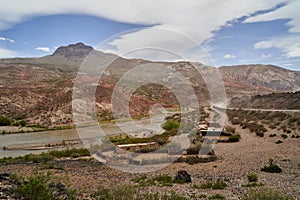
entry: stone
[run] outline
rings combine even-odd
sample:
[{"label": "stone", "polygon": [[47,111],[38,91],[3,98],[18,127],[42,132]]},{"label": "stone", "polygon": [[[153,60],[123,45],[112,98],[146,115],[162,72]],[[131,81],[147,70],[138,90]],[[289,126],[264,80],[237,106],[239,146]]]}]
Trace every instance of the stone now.
[{"label": "stone", "polygon": [[185,183],[189,183],[192,182],[191,177],[191,176],[188,172],[184,170],[181,170],[177,172],[175,179],[177,181],[181,181]]},{"label": "stone", "polygon": [[0,174],[0,181],[4,181],[9,180],[10,174],[11,173],[2,173],[4,174]]}]

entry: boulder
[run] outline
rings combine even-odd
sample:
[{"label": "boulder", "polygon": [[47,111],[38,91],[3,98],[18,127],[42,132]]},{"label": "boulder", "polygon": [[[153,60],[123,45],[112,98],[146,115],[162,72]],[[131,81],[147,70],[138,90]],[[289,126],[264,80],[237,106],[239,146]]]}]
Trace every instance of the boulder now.
[{"label": "boulder", "polygon": [[191,176],[188,172],[184,170],[181,170],[177,172],[175,179],[177,181],[187,183],[192,182],[191,177]]}]

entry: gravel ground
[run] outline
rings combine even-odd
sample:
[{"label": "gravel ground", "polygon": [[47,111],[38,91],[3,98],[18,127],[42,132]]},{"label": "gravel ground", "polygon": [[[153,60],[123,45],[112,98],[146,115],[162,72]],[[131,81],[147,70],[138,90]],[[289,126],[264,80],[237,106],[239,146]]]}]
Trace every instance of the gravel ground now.
[{"label": "gravel ground", "polygon": [[[300,200],[300,146],[299,139],[287,139],[281,144],[277,144],[273,143],[280,138],[270,138],[266,136],[263,138],[258,137],[253,133],[240,129],[242,140],[237,143],[220,143],[215,146],[215,151],[219,158],[217,161],[209,163],[202,163],[194,165],[190,165],[185,163],[174,163],[158,171],[146,174],[147,178],[161,174],[167,174],[175,177],[177,170],[186,170],[192,177],[192,183],[186,184],[175,184],[171,187],[162,187],[153,186],[143,189],[151,192],[162,191],[175,191],[190,196],[194,194],[198,195],[203,194],[210,195],[218,193],[224,196],[228,199],[240,199],[250,189],[241,185],[247,183],[247,173],[254,172],[259,176],[259,182],[262,182],[266,187],[280,190],[292,195]],[[141,174],[134,174],[126,173],[112,169],[96,161],[68,160],[55,161],[63,164],[65,170],[51,170],[55,176],[61,176],[77,190],[83,193],[81,199],[87,199],[91,193],[98,189],[99,185],[108,186],[126,183],[132,183],[130,180],[135,177],[141,176]],[[0,173],[8,172],[24,176],[32,175],[37,168],[40,171],[49,171],[40,169],[40,164],[28,164],[0,165]],[[223,190],[197,189],[192,188],[192,184],[200,184],[208,180],[215,180],[219,178],[223,180],[229,185]],[[279,174],[272,174],[260,171],[260,168],[267,164],[270,158],[274,159],[276,163],[284,170]]]}]

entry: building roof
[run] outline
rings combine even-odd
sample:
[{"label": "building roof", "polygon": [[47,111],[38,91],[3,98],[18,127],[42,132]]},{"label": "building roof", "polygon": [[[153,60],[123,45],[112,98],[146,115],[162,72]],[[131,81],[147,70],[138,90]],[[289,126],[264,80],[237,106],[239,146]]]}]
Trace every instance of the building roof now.
[{"label": "building roof", "polygon": [[131,147],[142,146],[146,146],[156,144],[155,142],[152,142],[148,143],[143,143],[129,144],[118,145],[116,146],[120,148],[125,147]]}]

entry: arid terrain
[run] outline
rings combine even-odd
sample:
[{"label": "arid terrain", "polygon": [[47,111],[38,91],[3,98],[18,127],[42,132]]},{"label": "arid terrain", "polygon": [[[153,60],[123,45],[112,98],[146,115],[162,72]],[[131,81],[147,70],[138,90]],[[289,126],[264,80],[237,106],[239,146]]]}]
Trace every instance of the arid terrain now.
[{"label": "arid terrain", "polygon": [[[138,184],[130,180],[138,177],[145,176],[149,178],[161,175],[168,175],[174,177],[178,170],[185,170],[191,174],[192,183],[180,184],[172,184],[172,186],[159,186],[151,185],[147,187],[140,187],[139,190],[145,192],[159,192],[174,191],[185,196],[190,199],[199,199],[211,196],[215,194],[219,194],[229,199],[239,199],[253,187],[245,187],[241,186],[248,183],[247,176],[250,172],[258,175],[258,182],[263,184],[265,187],[280,190],[299,198],[300,194],[299,181],[300,183],[299,170],[299,152],[300,148],[298,139],[287,138],[282,144],[275,144],[276,138],[265,137],[261,138],[247,130],[242,129],[236,126],[241,135],[241,142],[233,143],[218,143],[215,147],[215,151],[218,156],[218,160],[214,162],[191,165],[184,163],[174,163],[156,172],[145,174],[135,174],[125,173],[108,167],[96,161],[81,159],[69,160],[61,159],[49,162],[45,165],[48,166],[52,163],[56,166],[60,166],[61,169],[51,169],[43,168],[44,164],[24,163],[16,164],[0,165],[0,171],[19,175],[27,177],[37,172],[42,173],[49,171],[53,172],[53,177],[64,180],[69,184],[71,188],[79,192],[79,196],[84,199],[91,198],[90,194],[97,191],[100,187],[114,187],[117,185],[121,187],[124,183],[132,185]],[[224,181],[228,186],[223,189],[199,189],[194,185],[200,185],[208,181],[215,181],[219,178]],[[274,159],[275,163],[282,167],[283,172],[278,174],[263,172],[259,169],[268,164],[269,159]]]},{"label": "arid terrain", "polygon": [[[94,51],[92,47],[87,46],[82,43],[71,45],[59,48],[51,55],[40,58],[30,58],[0,59],[0,114],[15,121],[25,120],[28,124],[54,127],[55,126],[70,126],[73,122],[71,105],[73,86],[77,71],[87,56],[92,53],[96,55],[97,59],[101,60],[105,59],[114,60],[99,81],[96,98],[96,109],[99,120],[111,120],[111,112],[110,99],[114,87],[119,78],[126,72],[136,66],[153,62],[137,59],[125,59],[112,54],[106,54],[98,51]],[[300,89],[300,82],[299,80],[300,72],[287,70],[279,67],[266,65],[249,65],[247,66],[221,67],[219,72],[223,79],[227,98],[243,96],[244,95],[269,94],[273,92],[293,92]],[[131,99],[131,102],[134,108],[129,109],[133,116],[143,116],[147,115],[150,106],[159,103],[166,107],[179,107],[178,103],[175,97],[167,88],[157,85],[150,84],[141,87],[137,89]],[[179,71],[181,74],[189,79],[201,105],[209,105],[211,100],[208,91],[208,89],[201,75],[194,70],[193,65],[199,65],[202,69],[203,74],[215,73],[215,67],[204,66],[199,63],[179,62],[175,63],[161,63]]]},{"label": "arid terrain", "polygon": [[[103,53],[81,43],[71,45],[60,47],[51,55],[39,58],[26,58],[0,59],[0,133],[5,137],[9,133],[19,133],[45,131],[54,131],[58,129],[74,128],[72,104],[72,95],[74,91],[74,84],[79,68],[89,55],[93,55],[97,60],[113,59],[114,61],[106,70],[96,84],[95,105],[96,114],[88,114],[96,117],[99,122],[113,122],[111,100],[114,88],[122,76],[135,67],[144,64],[161,64],[179,72],[184,78],[189,80],[201,107],[201,116],[195,127],[185,127],[180,134],[190,135],[194,131],[197,139],[189,138],[192,142],[191,147],[181,152],[186,156],[191,156],[189,161],[181,162],[177,161],[157,171],[143,174],[123,172],[112,168],[97,160],[85,149],[76,150],[67,148],[73,141],[64,140],[58,144],[55,140],[45,145],[41,142],[37,148],[51,148],[59,147],[62,151],[51,151],[42,154],[0,159],[0,199],[30,199],[31,191],[40,190],[53,199],[123,199],[182,199],[241,199],[253,191],[267,189],[288,195],[288,199],[300,199],[300,142],[300,113],[299,108],[300,72],[285,69],[271,65],[224,66],[218,69],[223,82],[229,106],[229,110],[211,104],[211,97],[205,81],[193,66],[201,68],[204,74],[213,74],[217,68],[198,63],[182,62],[155,62],[138,59],[125,59],[112,54]],[[178,112],[180,103],[170,88],[157,84],[148,84],[137,88],[130,99],[129,110],[132,117],[136,119],[147,117],[153,105],[159,104],[172,113]],[[179,114],[174,114],[172,119],[164,118],[170,124],[170,128],[162,126],[166,130],[158,136],[146,137],[136,138],[131,135],[121,134],[105,138],[116,145],[148,145],[152,142],[156,144],[155,149],[147,148],[137,150],[145,154],[153,151],[173,140],[180,126]],[[209,127],[220,112],[227,112],[224,127],[216,127],[227,136],[216,139],[217,143],[205,143],[204,136],[209,131],[215,131],[215,128]],[[211,162],[195,162],[199,156],[199,146],[204,144],[214,149],[210,153],[218,159]],[[185,170],[191,177],[191,182],[179,182],[175,177],[179,170]],[[124,92],[117,91],[118,98],[125,98]],[[113,159],[117,151],[110,149]],[[188,152],[196,148],[196,155]],[[137,83],[128,83],[128,88]],[[187,113],[194,112],[185,107]],[[186,95],[187,102],[191,96]],[[193,122],[193,116],[188,122]],[[82,144],[76,140],[76,145]],[[117,113],[121,116],[125,113]]]}]

